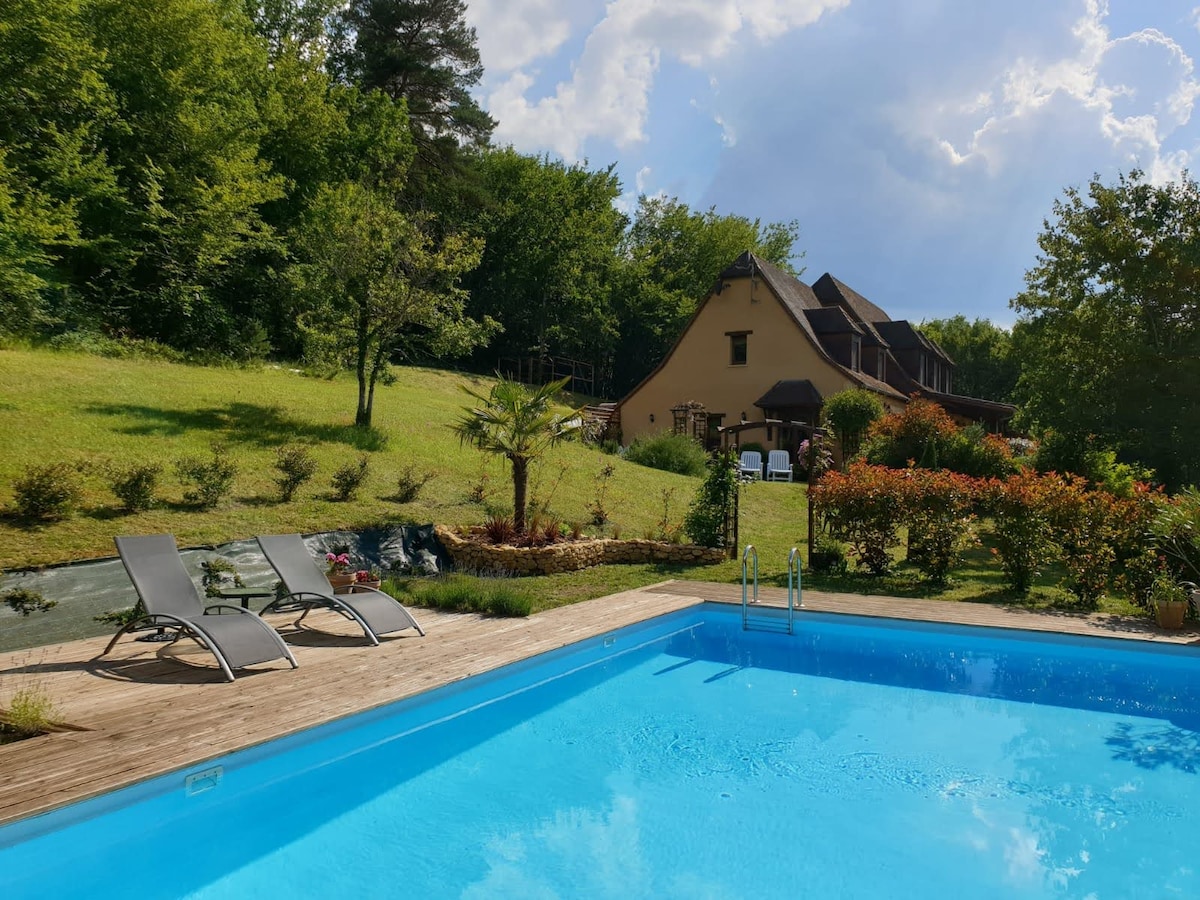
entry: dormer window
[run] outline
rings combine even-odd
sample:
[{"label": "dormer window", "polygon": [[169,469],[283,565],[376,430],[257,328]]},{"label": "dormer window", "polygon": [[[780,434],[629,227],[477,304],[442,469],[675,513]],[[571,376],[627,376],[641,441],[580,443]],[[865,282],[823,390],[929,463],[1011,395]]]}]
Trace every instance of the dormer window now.
[{"label": "dormer window", "polygon": [[753,332],[745,331],[741,332],[727,332],[730,343],[730,365],[735,366],[742,366],[747,365],[748,359],[748,335]]},{"label": "dormer window", "polygon": [[877,368],[876,378],[881,381],[886,381],[885,355],[882,350],[877,350],[876,354]]},{"label": "dormer window", "polygon": [[861,338],[854,334],[851,338],[851,369],[854,371],[861,371]]}]

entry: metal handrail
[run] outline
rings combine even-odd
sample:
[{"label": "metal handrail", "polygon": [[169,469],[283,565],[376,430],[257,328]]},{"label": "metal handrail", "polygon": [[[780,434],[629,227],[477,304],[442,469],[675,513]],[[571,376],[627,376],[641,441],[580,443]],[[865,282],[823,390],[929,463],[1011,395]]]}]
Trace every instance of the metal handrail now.
[{"label": "metal handrail", "polygon": [[[743,589],[742,604],[742,611],[743,631],[748,628],[748,602],[758,603],[758,556],[755,547],[751,544],[747,544],[743,553],[742,562],[742,585]],[[747,578],[749,557],[753,557],[753,601],[748,600],[748,587]]]},{"label": "metal handrail", "polygon": [[[793,634],[794,614],[794,607],[803,608],[800,557],[798,548],[794,547],[789,551],[788,562],[788,633]],[[795,580],[795,605],[793,605],[793,571]]]}]

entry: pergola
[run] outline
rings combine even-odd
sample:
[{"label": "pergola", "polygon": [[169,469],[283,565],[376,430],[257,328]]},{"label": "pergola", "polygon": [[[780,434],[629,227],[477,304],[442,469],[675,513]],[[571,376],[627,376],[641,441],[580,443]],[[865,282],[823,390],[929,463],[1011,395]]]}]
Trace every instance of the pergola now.
[{"label": "pergola", "polygon": [[[731,439],[735,451],[741,446],[741,436],[742,432],[784,426],[794,428],[805,434],[809,440],[819,437],[823,439],[829,436],[826,429],[804,422],[765,418],[758,421],[743,421],[734,425],[720,427],[718,431],[721,436],[723,451],[729,449]],[[811,502],[807,502],[808,550],[811,559],[814,543],[814,516]],[[740,519],[738,494],[735,494],[733,521],[733,544],[735,555],[739,542],[739,523]],[[810,478],[809,484],[810,490],[814,481]]]}]

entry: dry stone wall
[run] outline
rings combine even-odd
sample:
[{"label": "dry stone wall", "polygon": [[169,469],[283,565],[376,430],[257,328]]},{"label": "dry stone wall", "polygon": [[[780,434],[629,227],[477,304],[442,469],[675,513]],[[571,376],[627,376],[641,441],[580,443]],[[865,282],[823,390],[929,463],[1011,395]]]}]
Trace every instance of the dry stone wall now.
[{"label": "dry stone wall", "polygon": [[538,547],[519,547],[482,543],[445,526],[435,526],[435,534],[457,568],[483,572],[501,571],[519,575],[541,575],[573,571],[607,563],[634,563],[657,562],[687,565],[719,563],[727,558],[724,550],[694,545],[680,545],[642,539],[628,540],[594,539],[573,541]]}]

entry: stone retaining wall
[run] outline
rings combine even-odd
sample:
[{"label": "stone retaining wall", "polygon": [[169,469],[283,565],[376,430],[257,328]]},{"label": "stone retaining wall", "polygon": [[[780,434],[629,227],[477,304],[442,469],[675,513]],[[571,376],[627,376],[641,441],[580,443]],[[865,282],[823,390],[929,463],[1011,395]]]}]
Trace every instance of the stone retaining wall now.
[{"label": "stone retaining wall", "polygon": [[483,572],[501,571],[519,575],[538,575],[572,571],[607,563],[634,563],[657,562],[687,565],[720,563],[728,557],[724,550],[693,545],[680,545],[641,539],[630,540],[590,539],[553,544],[542,547],[520,547],[486,544],[464,537],[452,529],[440,525],[435,527],[435,534],[457,568]]}]

